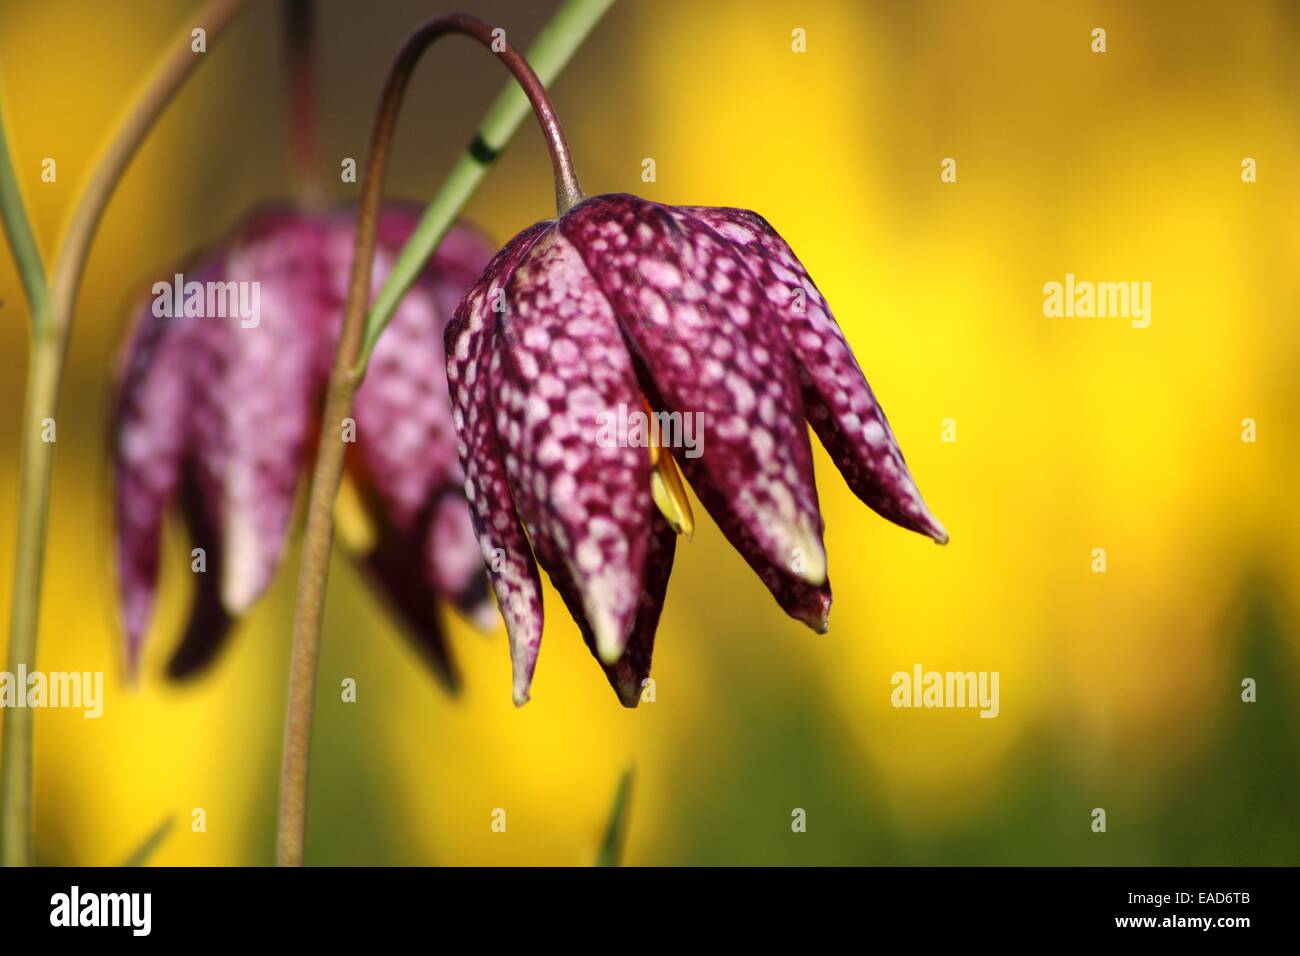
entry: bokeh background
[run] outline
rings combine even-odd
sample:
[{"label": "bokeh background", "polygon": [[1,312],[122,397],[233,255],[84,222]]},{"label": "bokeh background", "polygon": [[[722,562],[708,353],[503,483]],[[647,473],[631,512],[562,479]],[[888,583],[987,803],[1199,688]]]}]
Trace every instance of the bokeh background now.
[{"label": "bokeh background", "polygon": [[[818,446],[817,467],[835,600],[830,634],[819,637],[785,617],[708,520],[679,555],[656,648],[656,702],[622,710],[553,593],[532,703],[513,708],[506,640],[449,624],[466,685],[454,701],[420,668],[383,608],[339,555],[332,566],[318,709],[308,856],[316,864],[581,864],[592,860],[622,768],[637,767],[626,862],[638,864],[1076,863],[1292,863],[1300,862],[1297,477],[1300,447],[1300,8],[1288,3],[779,2],[622,0],[553,87],[586,191],[758,209],[791,241],[832,305],[952,543],[943,549],[879,520],[851,495]],[[36,854],[43,863],[114,864],[168,815],[177,823],[153,859],[160,864],[270,863],[297,550],[207,677],[177,688],[161,678],[188,599],[187,546],[172,529],[163,605],[139,687],[120,680],[104,434],[111,368],[131,298],[258,203],[291,190],[279,5],[264,0],[219,44],[151,136],[118,189],[93,250],[80,299],[61,413],[39,656],[41,670],[107,670],[105,717],[44,710],[36,718]],[[189,3],[2,0],[0,68],[22,183],[46,254],[90,157],[165,41],[188,23]],[[355,196],[336,176],[342,156],[361,157],[383,71],[407,31],[442,8],[425,2],[322,0],[319,29],[322,172],[331,198]],[[419,71],[406,104],[388,183],[391,196],[430,198],[505,77],[472,43],[445,42]],[[27,319],[8,255],[0,263],[0,597],[7,621]],[[526,126],[467,211],[500,242],[554,210],[543,140]],[[1001,672],[1001,716],[891,708],[889,675],[919,662],[927,669]],[[1153,283],[1152,324],[1044,318],[1042,285],[1065,276]],[[552,3],[461,0],[458,6],[502,24],[522,49],[553,10]],[[339,701],[342,678],[358,680],[357,703]],[[39,181],[44,156],[57,158],[57,183]],[[1090,52],[1092,28],[1107,29],[1108,52]],[[957,183],[940,182],[942,158],[957,159]],[[1242,678],[1258,681],[1258,703],[1240,701]],[[1257,160],[1258,182],[1241,182],[1242,158]],[[1107,833],[1090,830],[1094,807],[1107,809]],[[1242,442],[1242,419],[1257,420],[1258,441]],[[791,832],[793,809],[807,811],[807,833]],[[791,52],[793,29],[806,30],[807,53]],[[493,809],[507,809],[507,832],[492,832]],[[1096,547],[1107,549],[1107,573],[1091,571]],[[206,833],[190,829],[193,808],[205,809]],[[641,181],[644,158],[656,160],[656,182]]]}]

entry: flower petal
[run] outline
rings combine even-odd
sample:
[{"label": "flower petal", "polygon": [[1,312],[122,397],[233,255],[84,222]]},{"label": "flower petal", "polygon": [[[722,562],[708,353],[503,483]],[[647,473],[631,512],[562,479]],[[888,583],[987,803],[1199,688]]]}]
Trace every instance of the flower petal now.
[{"label": "flower petal", "polygon": [[189,566],[194,578],[194,587],[186,628],[167,665],[167,676],[174,680],[185,680],[201,674],[215,659],[233,629],[234,620],[222,605],[220,593],[224,555],[219,533],[200,494],[193,466],[184,467],[179,494],[180,504],[192,549],[202,549],[203,565],[197,566],[193,557]]},{"label": "flower petal", "polygon": [[135,675],[156,598],[163,516],[176,497],[181,475],[181,463],[188,434],[187,415],[190,391],[189,348],[182,327],[169,318],[157,317],[148,303],[139,312],[120,365],[118,393],[113,416],[114,506],[118,578],[126,643],[125,657],[128,674]]},{"label": "flower petal", "polygon": [[409,531],[426,510],[432,495],[448,483],[462,483],[455,436],[449,413],[445,366],[441,338],[445,327],[433,312],[432,297],[418,285],[407,295],[376,347],[366,376],[357,393],[352,414],[357,424],[356,442],[348,448],[348,465],[368,494],[367,499],[383,520],[402,531]]},{"label": "flower petal", "polygon": [[[625,707],[635,708],[640,701],[645,683],[649,677],[656,634],[672,567],[678,534],[657,510],[652,516],[652,528],[636,619],[623,654],[615,665],[601,664],[606,676]],[[590,649],[596,654],[595,641],[584,635]]]},{"label": "flower petal", "polygon": [[439,611],[437,597],[423,571],[423,560],[419,549],[411,539],[389,531],[381,538],[374,550],[364,558],[362,564],[367,576],[401,618],[404,634],[446,690],[455,694],[460,688],[460,677],[451,655]]},{"label": "flower petal", "polygon": [[423,574],[437,595],[451,603],[466,620],[482,631],[491,631],[499,624],[499,618],[489,596],[489,584],[471,514],[463,495],[463,483],[445,490],[435,501],[426,527],[423,551]]},{"label": "flower petal", "polygon": [[495,306],[504,301],[504,288],[516,265],[550,224],[541,222],[516,236],[494,259],[466,295],[446,329],[447,378],[467,498],[483,558],[487,566],[509,636],[514,673],[514,699],[517,705],[526,703],[540,645],[543,616],[540,582],[531,549],[516,515],[505,467],[504,454],[495,430],[488,376],[491,347],[496,328]]},{"label": "flower petal", "polygon": [[608,665],[619,661],[636,618],[654,507],[647,428],[641,428],[641,445],[617,427],[631,415],[644,417],[642,394],[618,323],[606,299],[572,244],[554,229],[539,239],[516,269],[508,288],[507,309],[499,318],[491,371],[497,433],[504,441],[506,470],[519,512],[535,549],[563,565],[564,576],[576,589],[600,659]]},{"label": "flower petal", "polygon": [[[333,360],[353,254],[355,213],[344,208],[317,215],[276,205],[246,219],[215,254],[207,254],[180,273],[182,314],[162,319],[147,311],[133,333],[115,411],[116,510],[128,667],[134,670],[155,599],[162,515],[179,491],[192,538],[202,537],[208,569],[196,590],[189,628],[168,669],[173,677],[196,673],[212,659],[235,615],[247,610],[269,584],[283,551],[304,462],[319,430],[319,407]],[[452,229],[398,310],[377,354],[381,374],[369,376],[358,399],[359,445],[368,455],[372,500],[382,496],[386,522],[430,594],[439,590],[480,624],[488,605],[480,557],[460,490],[463,486],[448,405],[441,332],[460,295],[492,255],[487,240],[460,224]],[[376,290],[421,216],[415,206],[389,205],[381,213],[374,277]],[[411,591],[400,574],[393,588]],[[393,561],[392,544],[378,560]],[[353,441],[349,459],[362,457]]]},{"label": "flower petal", "polygon": [[597,638],[585,617],[584,606],[578,589],[568,577],[565,563],[542,547],[538,548],[538,559],[543,565],[578,626],[584,642],[601,667],[621,703],[628,708],[637,708],[650,673],[656,633],[672,568],[678,534],[655,509],[648,514],[651,530],[643,577],[637,589],[637,613],[623,653],[615,664],[606,664],[599,655]]},{"label": "flower petal", "polygon": [[[476,231],[456,225],[440,245],[432,263],[403,300],[377,344],[353,407],[358,440],[349,447],[348,466],[368,505],[394,535],[403,538],[425,580],[425,589],[451,600],[476,626],[491,628],[497,619],[488,597],[483,562],[463,492],[464,483],[450,411],[443,340],[446,325],[460,297],[491,259],[492,251]],[[419,217],[401,208],[385,212],[380,228],[379,277],[387,275],[392,261]],[[409,590],[409,583],[398,582],[398,587]]]},{"label": "flower petal", "polygon": [[[826,581],[826,564],[810,449],[797,380],[787,349],[768,317],[769,303],[731,245],[692,216],[630,196],[616,195],[586,200],[561,219],[561,229],[580,252],[614,308],[639,359],[643,383],[654,408],[682,414],[681,429],[699,422],[699,449],[675,448],[676,458],[700,454],[693,484],[706,483],[729,502],[738,527],[744,527],[770,564],[799,567],[797,573],[814,586]],[[706,507],[716,496],[700,494]]]},{"label": "flower petal", "polygon": [[947,543],[947,532],[926,506],[913,480],[892,431],[827,303],[790,247],[760,215],[744,209],[695,207],[687,210],[736,245],[772,305],[785,338],[796,359],[808,419],[853,492],[881,516],[901,526]]},{"label": "flower petal", "polygon": [[259,290],[260,318],[248,328],[239,317],[208,316],[183,320],[195,324],[197,355],[193,369],[195,396],[193,413],[200,488],[215,513],[224,548],[221,597],[226,610],[236,616],[246,611],[268,587],[282,554],[309,445],[314,438],[323,383],[320,370],[333,345],[332,327],[343,305],[326,259],[319,254],[322,226],[316,221],[276,210],[252,221],[230,248],[221,279],[249,284]]},{"label": "flower petal", "polygon": [[795,553],[787,564],[774,564],[731,510],[728,499],[711,486],[699,461],[680,457],[679,461],[685,476],[724,535],[751,567],[787,614],[819,633],[826,633],[829,628],[829,616],[832,599],[829,578],[819,584],[811,584],[794,568],[804,555]]}]

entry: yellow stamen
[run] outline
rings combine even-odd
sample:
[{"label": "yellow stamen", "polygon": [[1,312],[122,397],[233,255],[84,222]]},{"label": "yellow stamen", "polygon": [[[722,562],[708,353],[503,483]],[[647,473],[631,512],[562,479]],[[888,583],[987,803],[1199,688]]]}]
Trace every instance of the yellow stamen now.
[{"label": "yellow stamen", "polygon": [[656,419],[648,403],[644,403],[650,427],[648,447],[652,469],[651,483],[653,499],[660,512],[677,534],[684,535],[689,542],[693,537],[694,525],[693,512],[677,465],[671,453],[661,453]]}]

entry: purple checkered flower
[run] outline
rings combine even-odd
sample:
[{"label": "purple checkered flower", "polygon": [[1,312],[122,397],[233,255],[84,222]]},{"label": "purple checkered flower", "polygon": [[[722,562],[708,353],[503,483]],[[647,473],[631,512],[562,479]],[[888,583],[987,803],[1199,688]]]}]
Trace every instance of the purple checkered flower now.
[{"label": "purple checkered flower", "polygon": [[[810,422],[854,493],[885,518],[944,543],[948,535],[921,500],[893,434],[828,306],[787,244],[760,216],[744,210],[660,205],[624,194],[585,199],[557,220],[536,224],[511,240],[472,287],[446,329],[447,372],[467,498],[511,643],[516,704],[527,701],[542,635],[542,601],[536,563],[545,568],[624,705],[636,706],[648,669],[678,533],[690,533],[694,522],[678,468],[719,527],[789,614],[820,632],[827,630],[831,596],[806,422]],[[646,441],[610,440],[610,421],[627,419],[629,408],[652,423]],[[682,446],[688,420],[703,424],[694,447]]]},{"label": "purple checkered flower", "polygon": [[[195,590],[187,630],[167,669],[173,678],[195,673],[213,659],[236,618],[248,611],[268,587],[283,555],[299,488],[315,445],[323,396],[335,352],[353,253],[355,212],[347,208],[317,214],[276,206],[253,215],[194,265],[154,287],[154,297],[140,312],[125,351],[114,412],[112,446],[115,482],[116,547],[128,673],[135,674],[156,601],[163,515],[178,503],[194,547]],[[441,333],[458,300],[492,255],[482,236],[462,225],[453,229],[397,311],[376,350],[356,399],[353,424],[340,424],[339,440],[347,440],[351,501],[362,503],[363,521],[339,521],[362,567],[404,620],[415,645],[445,683],[456,683],[436,605],[441,597],[481,625],[495,619],[466,502],[447,396]],[[418,220],[419,210],[392,204],[381,217],[374,274],[377,289]]]}]

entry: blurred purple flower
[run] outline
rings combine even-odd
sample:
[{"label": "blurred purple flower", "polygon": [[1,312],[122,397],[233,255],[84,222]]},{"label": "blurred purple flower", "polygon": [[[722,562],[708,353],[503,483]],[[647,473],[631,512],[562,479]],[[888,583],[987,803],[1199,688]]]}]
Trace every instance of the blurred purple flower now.
[{"label": "blurred purple flower", "polygon": [[[163,516],[178,501],[194,546],[205,551],[186,632],[167,669],[176,678],[196,672],[212,660],[236,618],[251,608],[268,586],[282,557],[298,489],[311,459],[343,310],[353,251],[355,213],[347,209],[315,214],[276,206],[254,214],[177,279],[154,286],[154,299],[141,310],[124,355],[112,423],[117,551],[128,673],[135,674],[155,606]],[[450,687],[456,683],[435,600],[447,599],[479,625],[495,620],[465,499],[448,407],[441,333],[458,300],[492,255],[486,240],[468,227],[456,226],[400,306],[374,354],[355,403],[355,441],[348,447],[348,474],[373,521],[356,557],[403,619],[418,649]],[[392,204],[382,215],[372,284],[377,289],[418,220],[419,210]]]},{"label": "blurred purple flower", "polygon": [[[627,195],[606,195],[584,200],[559,219],[534,225],[511,240],[472,287],[446,329],[447,371],[467,497],[511,642],[516,704],[527,701],[542,635],[542,600],[534,556],[547,571],[624,705],[636,706],[650,668],[654,635],[672,564],[676,532],[690,533],[693,522],[677,466],[723,532],[789,614],[819,631],[826,631],[831,598],[806,420],[810,422],[853,491],[884,518],[944,543],[948,535],[922,501],[891,430],[830,310],[789,246],[760,216],[746,210],[666,206]],[[647,443],[608,439],[611,416],[645,408],[668,429]],[[681,447],[688,420],[704,422],[699,448]]]}]

